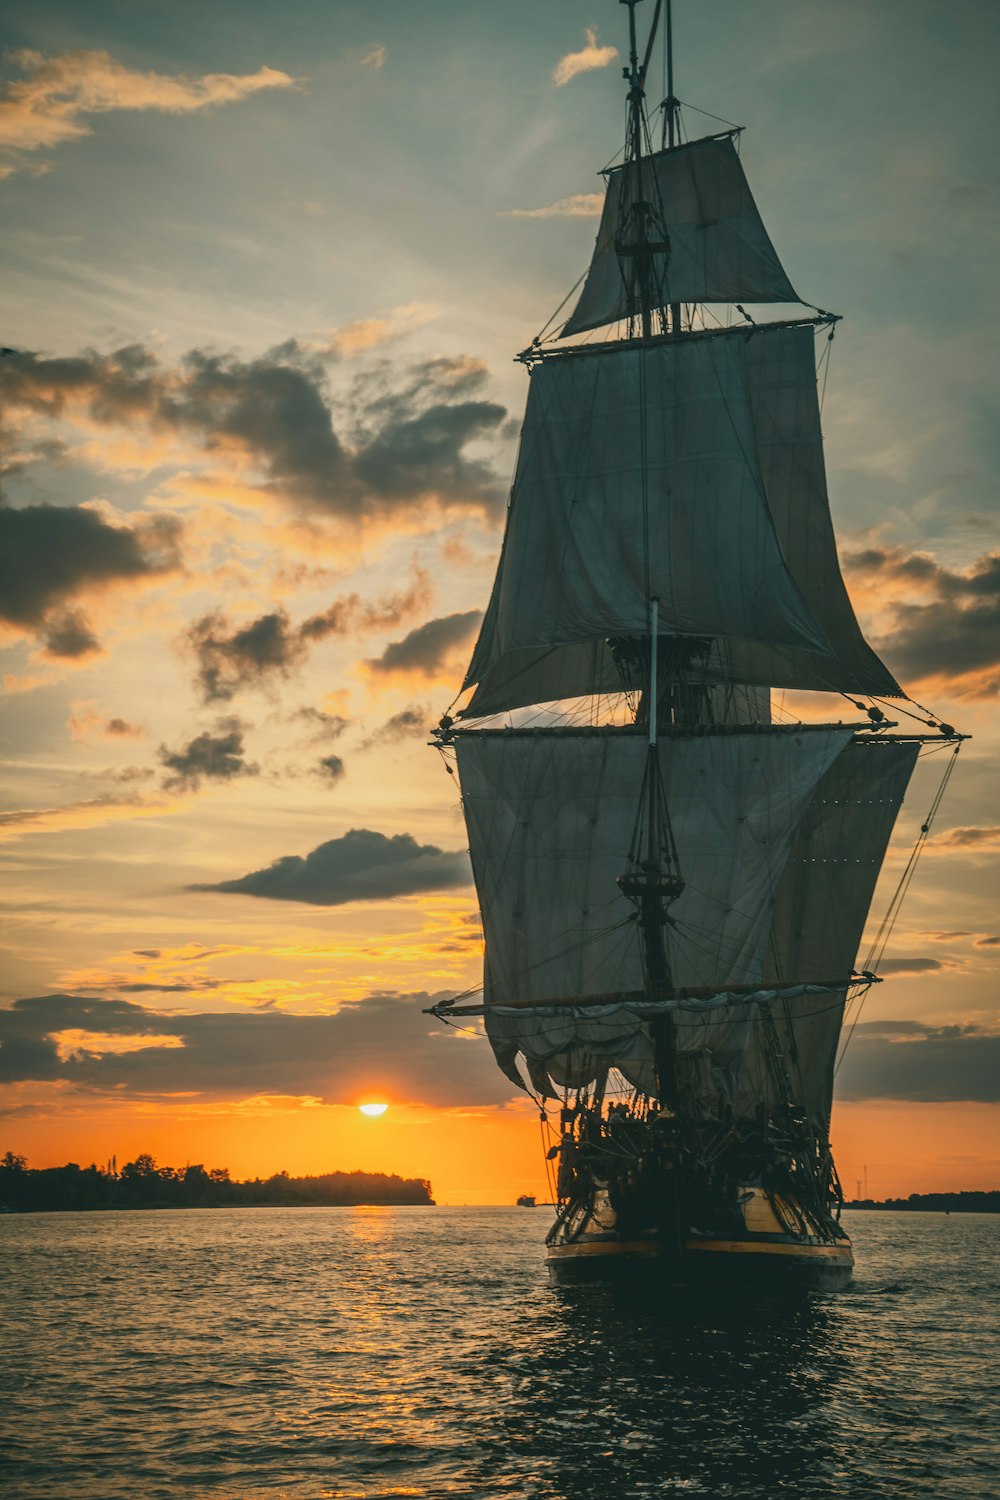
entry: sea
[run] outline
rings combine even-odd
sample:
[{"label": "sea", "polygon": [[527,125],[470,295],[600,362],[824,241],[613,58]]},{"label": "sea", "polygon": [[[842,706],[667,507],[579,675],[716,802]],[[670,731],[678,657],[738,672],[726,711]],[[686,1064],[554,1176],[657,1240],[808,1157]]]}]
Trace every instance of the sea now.
[{"label": "sea", "polygon": [[862,1212],[844,1215],[856,1246],[857,1275],[850,1290],[791,1301],[689,1293],[655,1300],[640,1286],[553,1288],[543,1265],[546,1208],[270,1208],[5,1216],[0,1221],[0,1487],[7,1500],[192,1500],[345,1500],[453,1496],[468,1500],[628,1500],[654,1496],[738,1497],[742,1500],[1000,1496],[1000,1429],[997,1422],[1000,1216]]}]

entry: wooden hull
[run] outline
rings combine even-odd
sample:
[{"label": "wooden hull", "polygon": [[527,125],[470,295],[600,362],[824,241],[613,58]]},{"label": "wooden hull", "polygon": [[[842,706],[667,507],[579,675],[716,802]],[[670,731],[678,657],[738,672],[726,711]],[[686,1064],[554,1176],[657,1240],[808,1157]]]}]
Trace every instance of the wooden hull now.
[{"label": "wooden hull", "polygon": [[704,1284],[785,1293],[840,1290],[850,1282],[853,1270],[853,1256],[849,1239],[825,1243],[801,1241],[789,1237],[742,1237],[734,1239],[690,1237],[679,1252],[655,1235],[625,1239],[613,1234],[584,1234],[571,1243],[550,1246],[547,1259],[550,1278],[559,1285],[583,1281],[643,1278],[666,1286]]}]

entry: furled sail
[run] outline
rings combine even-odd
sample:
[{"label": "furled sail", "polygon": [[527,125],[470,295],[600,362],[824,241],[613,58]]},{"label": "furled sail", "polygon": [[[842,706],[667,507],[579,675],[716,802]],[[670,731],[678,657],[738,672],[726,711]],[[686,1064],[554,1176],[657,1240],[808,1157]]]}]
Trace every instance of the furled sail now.
[{"label": "furled sail", "polygon": [[[537,1012],[509,1010],[509,1004],[645,990],[637,923],[616,882],[625,869],[647,753],[645,739],[633,732],[512,732],[459,734],[456,745],[474,872],[486,936],[485,991],[487,1029],[501,1065],[516,1080],[514,1057],[521,1050],[560,1079],[602,1065],[630,1066],[612,1045],[616,1030],[630,1030],[628,1007],[612,1007],[597,1032],[585,1014],[566,1043],[566,1014],[549,1022]],[[661,774],[685,891],[671,908],[670,961],[675,986],[719,990],[762,983],[774,896],[800,823],[816,785],[852,736],[849,728],[672,736],[660,746]],[[647,1022],[642,1055],[653,1066]]]},{"label": "furled sail", "polygon": [[608,639],[645,630],[644,509],[639,453],[646,450],[650,594],[660,593],[662,630],[710,638],[697,670],[708,681],[899,696],[900,687],[861,635],[839,568],[827,495],[815,377],[813,329],[780,327],[546,360],[533,371],[519,461],[496,583],[465,684],[478,684],[463,714],[476,717],[524,705],[642,686]]},{"label": "furled sail", "polygon": [[649,205],[645,238],[650,244],[648,283],[653,304],[661,307],[679,303],[767,303],[799,301],[775,253],[752,196],[731,135],[702,139],[666,150],[609,171],[604,208],[591,264],[578,304],[562,331],[564,338],[641,313],[638,256],[637,200]]},{"label": "furled sail", "polygon": [[[820,1017],[834,1018],[821,1035],[835,1047],[847,986],[800,985],[773,989],[761,988],[748,995],[721,995],[711,1000],[680,999],[670,1006],[677,1079],[687,1118],[720,1123],[733,1119],[758,1120],[762,1107],[769,1116],[790,1103],[805,1110],[821,1137],[828,1126],[832,1055],[825,1061],[826,1073],[822,1078],[811,1070],[794,1069],[790,1096],[786,1057],[779,1058],[770,1042],[764,1018],[787,1018],[797,1033]],[[523,1088],[516,1064],[518,1053],[523,1056],[534,1088],[549,1098],[564,1090],[589,1087],[613,1066],[639,1091],[654,1097],[657,1093],[653,1030],[665,1007],[638,1000],[591,1007],[551,1007],[530,1012],[499,1006],[488,1012],[487,1027],[500,1068]]]}]

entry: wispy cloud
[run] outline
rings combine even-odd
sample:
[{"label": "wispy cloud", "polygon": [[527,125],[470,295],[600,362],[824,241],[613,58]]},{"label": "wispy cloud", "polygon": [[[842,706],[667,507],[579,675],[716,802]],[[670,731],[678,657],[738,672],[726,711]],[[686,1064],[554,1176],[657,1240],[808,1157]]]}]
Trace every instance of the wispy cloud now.
[{"label": "wispy cloud", "polygon": [[599,217],[602,211],[605,196],[599,192],[573,195],[534,209],[515,209],[505,211],[498,216],[528,218],[562,218]]},{"label": "wispy cloud", "polygon": [[115,740],[144,738],[147,733],[146,729],[121,717],[101,712],[93,702],[77,700],[72,703],[68,726],[72,740],[82,743],[92,738]]},{"label": "wispy cloud", "polygon": [[552,78],[557,87],[562,87],[579,74],[608,66],[618,55],[618,49],[612,46],[598,46],[596,28],[589,27],[585,30],[587,45],[579,51],[568,53],[561,58],[553,69]]},{"label": "wispy cloud", "polygon": [[121,820],[162,815],[170,811],[175,804],[162,800],[151,800],[137,795],[121,797],[108,795],[55,807],[11,810],[0,813],[0,840],[7,840],[39,832],[58,832],[66,830],[90,828]]},{"label": "wispy cloud", "polygon": [[377,72],[383,68],[387,60],[387,49],[384,44],[379,43],[371,46],[362,56],[360,60],[361,66]]},{"label": "wispy cloud", "polygon": [[131,70],[103,51],[74,50],[51,58],[31,49],[12,53],[11,60],[23,76],[0,86],[0,174],[6,176],[26,166],[22,155],[93,134],[86,117],[114,110],[151,111],[183,115],[243,99],[261,90],[293,87],[296,81],[285,72],[264,66],[248,75],[216,73],[195,78]]},{"label": "wispy cloud", "polygon": [[415,302],[393,308],[389,314],[356,321],[332,330],[327,341],[322,347],[331,354],[344,357],[351,357],[393,341],[422,326],[436,316],[436,308],[429,304]]}]

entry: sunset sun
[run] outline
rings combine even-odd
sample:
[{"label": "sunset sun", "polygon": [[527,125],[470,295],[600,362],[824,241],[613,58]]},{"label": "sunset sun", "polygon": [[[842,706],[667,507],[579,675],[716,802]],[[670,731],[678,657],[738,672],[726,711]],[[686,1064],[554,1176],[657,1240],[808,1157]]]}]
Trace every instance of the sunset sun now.
[{"label": "sunset sun", "polygon": [[383,1102],[366,1102],[358,1106],[361,1113],[369,1117],[378,1117],[384,1115],[388,1108],[388,1104]]}]

